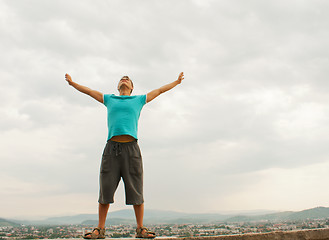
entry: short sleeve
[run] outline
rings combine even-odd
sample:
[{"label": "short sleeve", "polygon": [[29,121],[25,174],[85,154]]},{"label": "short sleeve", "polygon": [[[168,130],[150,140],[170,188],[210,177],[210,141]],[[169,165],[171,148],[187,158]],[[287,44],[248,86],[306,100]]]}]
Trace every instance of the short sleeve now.
[{"label": "short sleeve", "polygon": [[104,100],[103,104],[106,106],[108,106],[109,102],[110,102],[111,94],[104,94],[103,97],[103,102]]},{"label": "short sleeve", "polygon": [[140,95],[140,100],[142,105],[145,105],[146,103],[146,94],[144,95]]}]

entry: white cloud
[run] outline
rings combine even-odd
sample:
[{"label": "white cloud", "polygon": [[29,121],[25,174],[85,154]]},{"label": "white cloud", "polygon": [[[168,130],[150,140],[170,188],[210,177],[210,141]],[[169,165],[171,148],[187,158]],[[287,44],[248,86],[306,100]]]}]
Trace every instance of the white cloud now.
[{"label": "white cloud", "polygon": [[[268,199],[271,199],[271,204],[273,209],[288,210],[302,210],[306,208],[311,208],[315,206],[327,206],[329,202],[328,199],[328,193],[324,190],[326,187],[326,183],[328,180],[326,169],[328,169],[328,161],[320,164],[311,164],[306,167],[299,167],[291,169],[287,169],[273,168],[258,172],[253,175],[259,179],[256,183],[248,185],[244,190],[229,197],[228,205],[230,203],[239,209],[242,205],[242,209],[247,208],[253,209],[267,207],[267,203]],[[285,202],[285,207],[282,206],[281,202]],[[235,198],[244,201],[237,202]]]},{"label": "white cloud", "polygon": [[[29,211],[7,212],[7,216],[54,213],[45,206],[37,207],[42,201],[62,203],[56,207],[56,213],[71,213],[94,212],[97,202],[99,161],[106,139],[106,108],[66,84],[63,74],[70,73],[74,81],[105,93],[115,93],[118,80],[124,75],[129,75],[134,81],[134,94],[142,94],[175,80],[181,71],[186,72],[183,83],[145,106],[141,114],[139,134],[145,167],[145,194],[147,207],[187,211],[212,211],[242,209],[290,209],[294,200],[299,202],[299,209],[327,203],[329,198],[315,186],[323,186],[320,177],[312,177],[310,186],[302,176],[313,176],[318,169],[321,174],[328,161],[328,139],[326,135],[328,118],[328,43],[329,34],[328,17],[325,11],[329,3],[321,1],[266,1],[233,1],[229,2],[207,1],[153,2],[113,1],[109,2],[67,1],[47,2],[35,1],[0,1],[0,56],[0,127],[1,135],[0,168],[6,172],[1,188],[13,181],[13,189],[27,189],[21,193],[30,205]],[[12,209],[19,199],[13,192],[6,199],[3,208]],[[111,209],[123,208],[124,195],[121,184],[116,203]],[[277,196],[288,194],[289,187],[298,190],[298,195],[290,195],[289,201],[279,201]],[[291,175],[291,181],[284,188],[280,187],[279,176],[288,181]],[[310,187],[302,194],[299,180]],[[74,202],[81,201],[75,209],[64,201]],[[317,200],[306,197],[307,193],[317,195]],[[257,189],[266,189],[263,195],[257,195]],[[43,198],[35,199],[43,193]]]}]

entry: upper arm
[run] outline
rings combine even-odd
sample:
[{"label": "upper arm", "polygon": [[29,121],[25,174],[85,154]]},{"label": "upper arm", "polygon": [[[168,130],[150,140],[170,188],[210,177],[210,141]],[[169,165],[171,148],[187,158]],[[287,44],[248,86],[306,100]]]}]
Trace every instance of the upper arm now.
[{"label": "upper arm", "polygon": [[155,98],[161,94],[161,90],[160,89],[156,89],[152,91],[148,93],[147,93],[146,97],[146,101],[147,103],[151,101]]},{"label": "upper arm", "polygon": [[95,90],[93,90],[90,92],[90,96],[93,97],[93,98],[101,103],[104,103],[103,93],[100,92]]}]

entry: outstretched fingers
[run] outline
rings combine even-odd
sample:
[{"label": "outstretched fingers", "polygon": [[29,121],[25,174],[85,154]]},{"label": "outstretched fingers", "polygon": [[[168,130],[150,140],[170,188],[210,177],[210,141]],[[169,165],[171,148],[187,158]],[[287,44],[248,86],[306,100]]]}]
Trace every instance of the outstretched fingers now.
[{"label": "outstretched fingers", "polygon": [[179,75],[178,80],[180,84],[181,82],[184,78],[184,74],[182,71]]},{"label": "outstretched fingers", "polygon": [[65,80],[70,84],[72,81],[72,79],[70,75],[66,73],[65,76]]}]

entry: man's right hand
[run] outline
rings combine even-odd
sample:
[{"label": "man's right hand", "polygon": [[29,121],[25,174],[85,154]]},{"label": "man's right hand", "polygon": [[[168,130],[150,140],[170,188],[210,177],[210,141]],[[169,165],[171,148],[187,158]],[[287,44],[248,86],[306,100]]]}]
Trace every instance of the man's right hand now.
[{"label": "man's right hand", "polygon": [[70,75],[66,73],[65,76],[65,80],[69,83],[67,84],[72,85],[72,81],[73,83],[71,76]]}]

